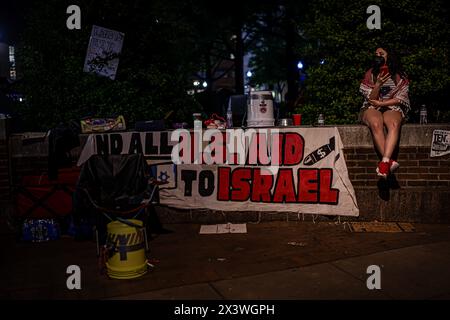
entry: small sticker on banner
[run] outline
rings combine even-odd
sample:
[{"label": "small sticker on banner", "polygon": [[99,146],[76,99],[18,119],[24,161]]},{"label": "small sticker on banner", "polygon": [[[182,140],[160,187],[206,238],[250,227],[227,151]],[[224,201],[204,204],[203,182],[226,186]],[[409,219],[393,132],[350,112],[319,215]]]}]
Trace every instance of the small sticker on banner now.
[{"label": "small sticker on banner", "polygon": [[160,184],[160,189],[173,189],[177,187],[176,180],[177,182],[177,174],[176,165],[172,163],[167,163],[163,164],[159,164],[151,166],[152,175],[161,185]]}]

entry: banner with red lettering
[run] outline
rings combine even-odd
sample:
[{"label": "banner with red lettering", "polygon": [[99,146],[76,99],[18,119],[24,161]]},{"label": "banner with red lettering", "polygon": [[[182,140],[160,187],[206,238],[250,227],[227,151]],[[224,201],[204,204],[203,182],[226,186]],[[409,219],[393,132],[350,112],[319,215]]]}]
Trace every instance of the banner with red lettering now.
[{"label": "banner with red lettering", "polygon": [[[215,139],[205,135],[211,130],[205,130],[198,135],[202,140],[196,146],[194,133],[185,130],[188,136],[181,139],[173,136],[173,132],[130,132],[90,135],[78,162],[81,164],[93,154],[123,154],[139,152],[143,153],[152,167],[153,176],[164,183],[160,188],[160,203],[172,207],[186,209],[203,208],[226,211],[254,211],[291,212],[295,213],[352,216],[359,216],[359,211],[354,190],[349,178],[343,152],[343,146],[337,127],[279,128],[216,131]],[[237,138],[243,141],[241,150],[232,145],[230,135],[245,133]],[[182,161],[173,156],[183,154],[188,156]],[[193,156],[198,151],[199,157]],[[181,145],[182,140],[187,144]]]},{"label": "banner with red lettering", "polygon": [[[354,190],[349,178],[343,152],[343,147],[339,133],[336,127],[324,128],[291,128],[275,129],[280,136],[280,159],[278,167],[271,165],[272,170],[268,170],[269,166],[264,164],[264,159],[257,159],[256,164],[219,165],[189,164],[173,165],[177,170],[164,169],[158,173],[176,176],[176,187],[172,182],[171,187],[160,191],[160,200],[162,204],[179,208],[205,208],[226,211],[269,211],[332,215],[358,216],[359,212]],[[252,153],[252,146],[248,146],[248,153]],[[262,143],[258,143],[256,148],[260,147]]]}]

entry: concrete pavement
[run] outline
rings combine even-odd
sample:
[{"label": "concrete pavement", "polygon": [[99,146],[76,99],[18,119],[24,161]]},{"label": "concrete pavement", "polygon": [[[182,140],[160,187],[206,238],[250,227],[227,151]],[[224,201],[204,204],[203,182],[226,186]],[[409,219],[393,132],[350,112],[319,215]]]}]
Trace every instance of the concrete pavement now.
[{"label": "concrete pavement", "polygon": [[[320,300],[357,299],[450,299],[450,241],[430,244],[413,246],[324,263],[243,277],[152,291],[116,298],[120,299],[147,300],[161,299],[165,300],[206,299],[221,299],[244,300],[252,299],[283,300],[315,299]],[[369,276],[366,272],[368,265],[379,264],[381,271],[381,289],[368,290],[366,282]]]},{"label": "concrete pavement", "polygon": [[[0,253],[3,262],[0,267],[2,282],[1,299],[91,299],[214,300],[267,299],[271,300],[354,299],[450,299],[450,225],[435,225],[414,224],[417,232],[407,233],[350,233],[344,225],[333,222],[284,222],[276,221],[256,224],[247,224],[248,234],[199,235],[200,226],[195,224],[179,224],[165,225],[174,233],[156,236],[150,242],[150,257],[155,267],[142,277],[129,280],[111,280],[98,272],[94,241],[77,242],[70,238],[63,238],[57,241],[42,243],[18,243],[11,234],[2,232],[3,244]],[[68,290],[66,286],[66,267],[73,264],[79,265],[82,273],[82,290]],[[366,272],[369,265],[376,265],[380,267],[381,290],[368,290],[366,283],[369,276]]]}]

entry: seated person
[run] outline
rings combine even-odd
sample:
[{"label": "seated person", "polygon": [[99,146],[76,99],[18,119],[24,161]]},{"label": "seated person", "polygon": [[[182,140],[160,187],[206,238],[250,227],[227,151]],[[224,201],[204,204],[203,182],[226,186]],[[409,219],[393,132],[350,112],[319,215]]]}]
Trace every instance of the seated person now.
[{"label": "seated person", "polygon": [[[367,71],[360,85],[360,91],[364,97],[364,102],[360,112],[360,120],[370,128],[376,149],[381,156],[381,160],[376,169],[377,175],[385,178],[399,167],[398,163],[392,156],[395,148],[399,140],[401,125],[405,122],[410,106],[408,93],[409,89],[409,82],[399,62],[395,57],[394,53],[384,47],[378,47],[375,52],[375,60],[372,68]],[[387,129],[387,134],[384,133],[384,125]]]}]

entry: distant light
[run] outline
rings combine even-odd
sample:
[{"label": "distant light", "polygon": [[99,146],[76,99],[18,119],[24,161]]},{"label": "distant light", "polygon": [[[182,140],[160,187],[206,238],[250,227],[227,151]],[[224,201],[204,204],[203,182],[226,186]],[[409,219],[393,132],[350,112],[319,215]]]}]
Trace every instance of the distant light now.
[{"label": "distant light", "polygon": [[320,62],[321,66],[322,65],[326,62],[325,61],[323,58]]},{"label": "distant light", "polygon": [[21,103],[23,100],[23,98],[20,97],[19,100]]},{"label": "distant light", "polygon": [[246,77],[252,77],[252,75],[253,75],[251,71],[249,71],[251,70],[247,71],[246,75],[248,76]]},{"label": "distant light", "polygon": [[208,85],[206,81],[205,80],[202,84],[202,85],[205,89]]},{"label": "distant light", "polygon": [[201,83],[197,80],[193,82],[194,87],[195,86],[199,86],[200,84]]},{"label": "distant light", "polygon": [[300,60],[297,65],[298,70],[299,69],[303,69],[303,64]]}]

